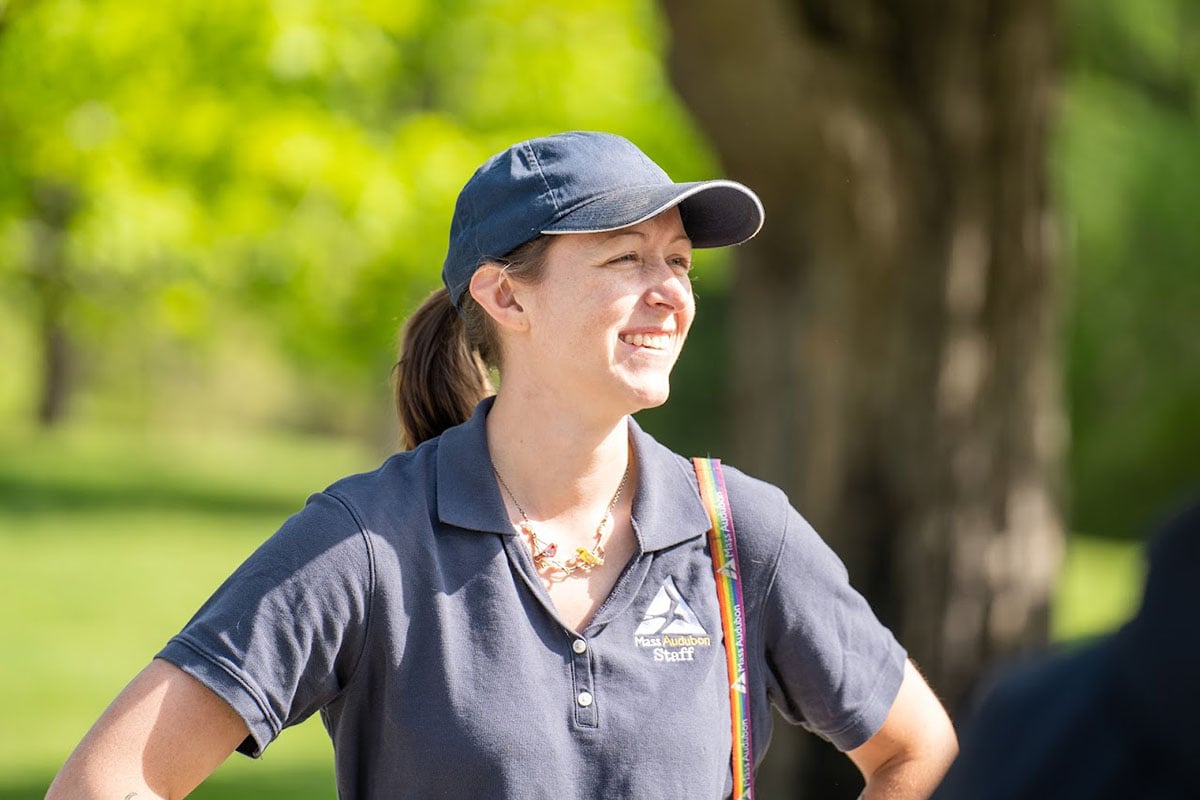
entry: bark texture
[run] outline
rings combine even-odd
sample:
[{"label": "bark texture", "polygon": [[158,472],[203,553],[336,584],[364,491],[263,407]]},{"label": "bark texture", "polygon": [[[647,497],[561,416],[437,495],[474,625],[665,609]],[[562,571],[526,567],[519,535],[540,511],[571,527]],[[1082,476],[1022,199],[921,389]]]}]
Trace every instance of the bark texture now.
[{"label": "bark texture", "polygon": [[[735,450],[727,459],[782,486],[846,561],[852,580],[896,633],[952,710],[961,708],[978,678],[994,663],[1046,642],[1049,598],[1063,543],[1059,473],[1066,432],[1059,393],[1054,227],[1047,187],[1047,146],[1058,72],[1056,4],[1039,0],[942,3],[902,0],[663,0],[672,36],[671,69],[676,86],[715,146],[729,175],[754,187],[763,197],[768,219],[761,236],[739,251],[733,303]],[[805,783],[811,797],[853,796],[854,787],[830,787],[855,776],[835,771],[825,784]],[[797,759],[805,776],[830,758]],[[773,752],[773,765],[793,756]]]}]

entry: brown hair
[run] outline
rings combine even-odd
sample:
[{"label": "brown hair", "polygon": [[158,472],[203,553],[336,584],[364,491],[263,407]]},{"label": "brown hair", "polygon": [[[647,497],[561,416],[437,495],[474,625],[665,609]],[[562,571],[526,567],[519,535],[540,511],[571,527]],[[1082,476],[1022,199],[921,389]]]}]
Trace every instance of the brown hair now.
[{"label": "brown hair", "polygon": [[[477,404],[495,391],[488,370],[501,367],[501,346],[495,323],[468,292],[462,296],[460,311],[454,308],[444,287],[432,293],[410,317],[403,328],[396,371],[395,399],[403,447],[411,448],[468,419]],[[503,258],[495,260],[512,276],[526,283],[537,283],[542,277],[546,253],[554,237],[542,235],[520,246]]]}]

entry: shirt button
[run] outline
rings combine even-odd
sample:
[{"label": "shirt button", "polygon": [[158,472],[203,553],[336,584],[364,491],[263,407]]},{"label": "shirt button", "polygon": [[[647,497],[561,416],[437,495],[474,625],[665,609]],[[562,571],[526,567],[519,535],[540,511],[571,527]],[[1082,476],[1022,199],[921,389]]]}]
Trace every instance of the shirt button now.
[{"label": "shirt button", "polygon": [[577,639],[572,642],[572,649],[577,654],[582,654],[586,652],[587,648],[587,644],[585,640],[581,639]]},{"label": "shirt button", "polygon": [[586,691],[582,691],[578,694],[577,701],[580,706],[585,708],[591,705],[593,701],[592,695]]}]

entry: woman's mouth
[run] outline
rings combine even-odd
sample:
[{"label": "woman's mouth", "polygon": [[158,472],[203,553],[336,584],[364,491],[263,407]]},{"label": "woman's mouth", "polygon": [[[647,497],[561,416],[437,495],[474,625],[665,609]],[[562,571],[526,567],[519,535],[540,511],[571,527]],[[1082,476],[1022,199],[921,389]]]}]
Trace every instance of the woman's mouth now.
[{"label": "woman's mouth", "polygon": [[669,349],[672,339],[671,334],[665,333],[634,333],[632,334],[621,334],[619,338],[623,342],[632,346],[654,350],[664,351]]}]

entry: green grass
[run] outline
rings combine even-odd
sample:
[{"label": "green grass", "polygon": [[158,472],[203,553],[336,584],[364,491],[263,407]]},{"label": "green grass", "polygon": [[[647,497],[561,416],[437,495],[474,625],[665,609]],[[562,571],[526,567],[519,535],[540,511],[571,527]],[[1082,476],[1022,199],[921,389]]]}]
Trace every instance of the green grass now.
[{"label": "green grass", "polygon": [[[380,455],[346,442],[256,434],[191,436],[109,434],[89,431],[47,435],[24,432],[0,434],[0,659],[0,799],[40,797],[66,755],[125,682],[145,664],[227,574],[313,492],[341,475],[375,466]],[[1053,625],[1056,639],[1076,638],[1108,630],[1129,615],[1140,589],[1140,557],[1137,545],[1076,537],[1070,545]],[[253,798],[301,800],[334,797],[330,746],[320,723],[315,719],[287,732],[257,761],[232,757],[193,797],[226,800]]]},{"label": "green grass", "polygon": [[[0,643],[0,682],[5,696],[0,708],[0,799],[40,797],[62,761],[108,702],[186,620],[218,583],[313,492],[344,474],[373,467],[379,456],[343,442],[246,435],[235,437],[126,436],[91,433],[59,435],[9,434],[0,439]],[[334,795],[330,745],[316,718],[286,732],[257,763],[241,757],[230,759],[193,798],[327,798]]]}]

